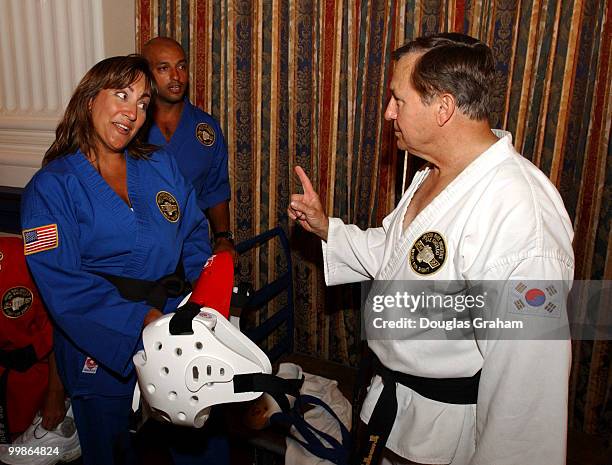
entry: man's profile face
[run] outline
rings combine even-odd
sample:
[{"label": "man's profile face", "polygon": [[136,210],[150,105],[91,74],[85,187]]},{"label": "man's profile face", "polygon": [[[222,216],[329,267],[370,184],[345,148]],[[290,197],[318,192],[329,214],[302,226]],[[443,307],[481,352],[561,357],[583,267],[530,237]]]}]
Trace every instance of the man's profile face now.
[{"label": "man's profile face", "polygon": [[180,47],[173,43],[157,43],[147,50],[146,56],[158,88],[157,98],[168,103],[176,103],[182,101],[186,91],[189,79],[187,62],[183,51]]},{"label": "man's profile face", "polygon": [[429,141],[431,131],[436,125],[431,106],[423,104],[419,95],[414,88],[410,78],[416,61],[421,55],[417,53],[410,53],[401,57],[396,63],[390,85],[391,97],[385,111],[385,119],[393,122],[394,132],[397,139],[397,145],[400,150],[407,150],[413,154],[418,155],[423,144]]}]

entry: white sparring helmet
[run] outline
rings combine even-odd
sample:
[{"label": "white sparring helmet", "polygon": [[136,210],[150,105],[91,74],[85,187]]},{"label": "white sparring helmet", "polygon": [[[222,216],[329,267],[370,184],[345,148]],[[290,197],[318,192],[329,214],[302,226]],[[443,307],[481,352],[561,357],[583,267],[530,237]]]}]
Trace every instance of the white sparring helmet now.
[{"label": "white sparring helmet", "polygon": [[[204,306],[191,322],[193,334],[170,334],[170,322],[175,314],[168,314],[146,326],[142,333],[144,349],[137,352],[133,358],[137,373],[140,391],[155,416],[178,425],[202,427],[208,418],[211,406],[218,404],[253,400],[260,396],[261,392],[238,392],[246,389],[234,389],[235,376],[257,373],[272,374],[271,362],[263,351],[216,310]],[[180,305],[188,301],[188,295]]]}]

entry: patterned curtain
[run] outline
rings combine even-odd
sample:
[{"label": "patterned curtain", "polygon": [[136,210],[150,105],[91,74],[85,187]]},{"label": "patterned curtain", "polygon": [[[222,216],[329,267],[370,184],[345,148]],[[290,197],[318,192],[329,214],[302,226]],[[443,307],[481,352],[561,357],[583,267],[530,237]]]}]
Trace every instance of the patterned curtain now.
[{"label": "patterned curtain", "polygon": [[[364,227],[378,224],[393,207],[400,192],[403,155],[395,152],[392,130],[381,117],[387,97],[391,51],[413,37],[439,31],[461,31],[482,39],[492,46],[498,66],[492,125],[511,131],[516,148],[545,172],[561,192],[575,225],[576,279],[612,279],[610,212],[612,81],[612,0],[137,0],[137,47],[156,35],[172,36],[182,43],[190,56],[191,100],[220,120],[228,143],[232,184],[232,220],[238,239],[245,239],[281,224],[292,240],[297,350],[345,363],[356,363],[360,337],[359,288],[325,288],[321,272],[320,245],[309,236],[287,222],[286,207],[290,193],[299,191],[299,183],[291,172],[298,163],[306,169],[330,214]],[[571,407],[572,426],[592,433],[612,430],[612,376],[609,341],[575,341],[574,348]],[[284,268],[279,248],[274,244],[241,259],[239,276],[261,286]],[[408,156],[408,175],[417,161]]]}]

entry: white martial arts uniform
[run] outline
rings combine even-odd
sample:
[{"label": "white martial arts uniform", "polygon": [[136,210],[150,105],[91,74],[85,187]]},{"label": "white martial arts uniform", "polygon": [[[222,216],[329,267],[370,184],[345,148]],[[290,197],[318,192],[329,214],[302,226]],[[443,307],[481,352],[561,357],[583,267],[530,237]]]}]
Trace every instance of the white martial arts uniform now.
[{"label": "white martial arts uniform", "polygon": [[[510,134],[494,131],[501,139],[476,159],[403,230],[404,215],[415,192],[428,175],[428,168],[418,172],[395,210],[383,220],[382,227],[363,230],[334,218],[330,219],[328,240],[323,246],[326,284],[331,285],[375,279],[374,284],[387,280],[449,280],[468,283],[486,280],[549,280],[565,283],[564,296],[573,280],[572,226],[559,193],[545,175],[514,150]],[[422,377],[439,378],[469,377],[482,369],[477,405],[447,404],[428,399],[397,383],[398,410],[393,428],[386,447],[400,456],[419,463],[465,465],[556,465],[565,463],[568,383],[571,353],[569,339],[547,340],[537,339],[517,341],[478,336],[470,339],[448,340],[432,337],[427,340],[368,340],[369,345],[384,365],[393,370]],[[411,264],[426,263],[414,259],[417,241],[427,232],[436,232],[441,250],[416,258],[428,261],[435,257],[433,268],[420,275]],[[382,389],[381,377],[375,376],[361,412],[362,420],[367,423]],[[544,310],[536,310],[524,316],[528,324],[545,327],[551,320]],[[556,322],[566,322],[565,312],[556,313]],[[502,317],[508,307],[495,309]]]}]

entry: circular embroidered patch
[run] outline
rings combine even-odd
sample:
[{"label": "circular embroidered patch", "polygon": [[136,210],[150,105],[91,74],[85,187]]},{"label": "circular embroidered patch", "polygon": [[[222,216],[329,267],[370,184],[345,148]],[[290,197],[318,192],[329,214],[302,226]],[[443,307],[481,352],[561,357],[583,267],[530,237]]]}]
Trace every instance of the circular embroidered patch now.
[{"label": "circular embroidered patch", "polygon": [[180,211],[178,203],[173,195],[165,191],[161,191],[156,194],[156,202],[158,207],[160,211],[167,220],[171,222],[177,222],[180,217]]},{"label": "circular embroidered patch", "polygon": [[9,318],[17,318],[22,316],[31,307],[33,299],[33,295],[32,291],[25,287],[18,286],[11,288],[5,292],[2,298],[2,312]]},{"label": "circular embroidered patch", "polygon": [[445,261],[447,253],[446,245],[443,236],[436,232],[426,232],[419,237],[412,246],[410,250],[410,254],[409,258],[411,267],[417,274],[424,275],[429,275],[435,273],[441,268]]},{"label": "circular embroidered patch", "polygon": [[199,123],[196,128],[196,136],[199,141],[205,146],[212,146],[216,139],[216,135],[214,129],[207,123]]}]

